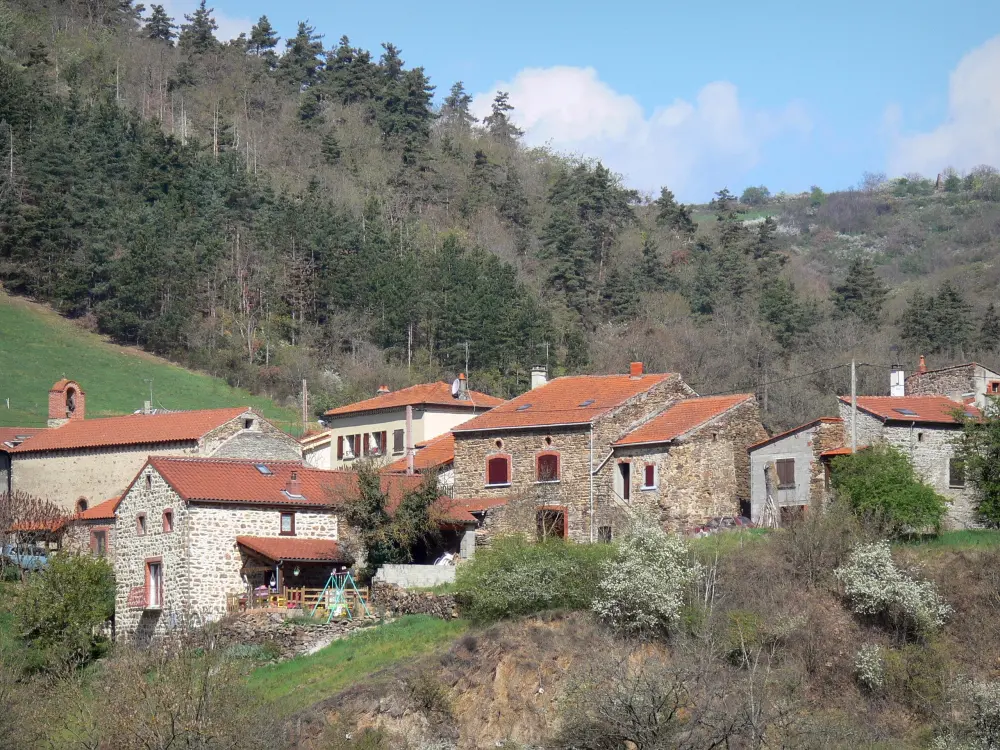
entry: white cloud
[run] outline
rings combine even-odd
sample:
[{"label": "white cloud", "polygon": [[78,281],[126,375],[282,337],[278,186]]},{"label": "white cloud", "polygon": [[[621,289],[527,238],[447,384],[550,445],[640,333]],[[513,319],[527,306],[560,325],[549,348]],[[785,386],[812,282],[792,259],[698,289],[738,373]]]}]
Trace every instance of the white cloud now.
[{"label": "white cloud", "polygon": [[736,189],[740,176],[760,161],[762,146],[768,141],[790,133],[808,133],[811,124],[801,105],[794,103],[777,112],[748,109],[740,102],[735,84],[723,81],[706,84],[692,102],[678,99],[647,114],[633,97],[618,92],[599,79],[596,69],[561,66],[543,69],[523,69],[510,82],[499,82],[489,91],[475,95],[472,110],[480,118],[490,113],[490,104],[497,91],[509,91],[514,123],[526,131],[525,142],[534,145],[549,145],[557,150],[600,158],[609,167],[623,174],[630,185],[653,192],[665,184],[684,200],[705,199],[724,184]]},{"label": "white cloud", "polygon": [[889,173],[919,172],[932,176],[949,166],[963,171],[984,163],[1000,167],[1000,35],[965,55],[949,77],[948,112],[945,122],[932,131],[910,135],[894,134],[889,159]]},{"label": "white cloud", "polygon": [[[212,14],[216,21],[218,28],[216,35],[219,40],[224,42],[236,38],[241,32],[249,33],[255,21],[246,18],[230,16],[216,8]],[[185,22],[184,18],[185,14],[191,15],[199,4],[199,0],[164,0],[163,5],[168,15],[174,18],[174,22],[178,27]],[[207,7],[213,7],[210,2]]]}]

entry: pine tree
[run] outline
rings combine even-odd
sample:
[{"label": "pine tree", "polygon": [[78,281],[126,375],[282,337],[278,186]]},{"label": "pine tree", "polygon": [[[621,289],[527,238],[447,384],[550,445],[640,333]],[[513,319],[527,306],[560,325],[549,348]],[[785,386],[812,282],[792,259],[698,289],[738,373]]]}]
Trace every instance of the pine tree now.
[{"label": "pine tree", "polygon": [[831,300],[839,316],[854,316],[866,324],[878,328],[881,323],[881,315],[885,300],[888,294],[888,287],[877,275],[873,264],[867,258],[857,257],[852,261],[844,281],[833,289]]},{"label": "pine tree", "polygon": [[662,187],[660,196],[654,202],[657,207],[656,224],[686,236],[694,236],[697,227],[691,216],[690,208],[676,202],[673,193],[666,187]]},{"label": "pine tree", "polygon": [[385,80],[390,83],[398,81],[402,74],[404,64],[400,54],[400,50],[390,43],[382,43],[383,53],[379,61],[379,65],[382,74]]},{"label": "pine tree", "polygon": [[915,351],[922,353],[932,353],[934,349],[934,343],[937,337],[934,304],[933,299],[923,294],[920,290],[916,288],[907,300],[907,306],[900,319],[899,326],[901,338]]},{"label": "pine tree", "polygon": [[321,148],[321,152],[326,163],[332,165],[338,162],[342,154],[341,147],[334,131],[332,129],[323,136]]},{"label": "pine tree", "polygon": [[278,78],[288,85],[293,91],[301,91],[316,83],[323,64],[321,57],[323,53],[322,35],[316,33],[315,28],[300,20],[295,37],[286,40],[286,52],[279,60],[277,70]]},{"label": "pine tree", "polygon": [[982,351],[989,352],[996,352],[1000,347],[1000,314],[998,314],[994,304],[990,302],[983,316],[980,327],[978,348]]},{"label": "pine tree", "polygon": [[199,6],[192,15],[185,14],[186,23],[182,24],[178,41],[180,47],[192,53],[205,53],[217,47],[219,43],[214,34],[218,26],[213,16],[214,8],[206,8],[206,0],[200,0]]},{"label": "pine tree", "polygon": [[277,64],[277,57],[275,50],[280,38],[266,15],[262,15],[252,28],[248,45],[248,52],[265,60],[270,68],[274,69]]},{"label": "pine tree", "polygon": [[972,307],[966,301],[957,287],[949,281],[945,281],[940,286],[934,302],[936,333],[935,347],[936,351],[960,352],[967,348],[971,342],[971,335],[973,327],[972,318]]},{"label": "pine tree", "polygon": [[625,272],[615,268],[608,276],[602,289],[601,300],[606,317],[613,322],[625,322],[636,319],[639,313],[639,288],[633,273]]},{"label": "pine tree", "polygon": [[659,257],[658,249],[655,241],[649,233],[643,232],[642,257],[640,267],[640,286],[645,291],[661,291],[666,286],[668,275],[666,270]]},{"label": "pine tree", "polygon": [[468,131],[477,120],[471,113],[469,109],[473,98],[465,90],[463,82],[459,81],[452,85],[449,94],[445,99],[439,115],[441,122],[447,127],[462,131]]},{"label": "pine tree", "polygon": [[155,4],[151,6],[151,14],[144,25],[143,30],[146,37],[150,39],[159,40],[171,45],[176,37],[174,19],[169,16],[166,12],[163,5]]},{"label": "pine tree", "polygon": [[509,143],[523,136],[524,132],[518,128],[511,122],[509,113],[515,109],[509,102],[509,92],[497,92],[491,107],[491,114],[484,119],[484,125],[493,138],[500,142]]}]

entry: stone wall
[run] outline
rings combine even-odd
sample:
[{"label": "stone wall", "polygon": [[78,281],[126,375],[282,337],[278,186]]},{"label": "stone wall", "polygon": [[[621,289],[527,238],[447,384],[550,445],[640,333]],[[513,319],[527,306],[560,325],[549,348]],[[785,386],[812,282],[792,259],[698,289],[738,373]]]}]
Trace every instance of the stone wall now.
[{"label": "stone wall", "polygon": [[994,381],[1000,381],[1000,374],[974,363],[967,364],[941,370],[914,373],[905,380],[905,391],[907,396],[926,395],[942,395],[961,403],[967,395],[974,394],[976,403],[982,409],[985,405],[989,384]]},{"label": "stone wall", "polygon": [[830,491],[827,473],[828,463],[822,460],[821,454],[825,451],[843,447],[848,444],[843,422],[829,422],[825,421],[819,423],[812,434],[811,446],[812,452],[811,473],[809,487],[810,491],[809,504],[814,507],[824,508],[830,499]]},{"label": "stone wall", "polygon": [[113,561],[113,555],[115,531],[113,518],[108,520],[82,521],[72,521],[67,524],[62,540],[61,550],[73,554],[91,554],[91,534],[95,531],[106,531],[107,545],[107,556],[109,561]]},{"label": "stone wall", "polygon": [[449,594],[442,595],[429,592],[412,592],[398,586],[376,580],[373,585],[371,602],[373,611],[380,616],[400,616],[410,614],[424,614],[447,619],[458,618],[459,612],[454,596]]},{"label": "stone wall", "polygon": [[[273,425],[254,412],[250,411],[210,432],[202,439],[203,455],[222,458],[242,458],[266,460],[298,460],[302,458],[302,450],[298,440]],[[252,420],[251,429],[244,429],[246,419]]]},{"label": "stone wall", "polygon": [[384,564],[377,571],[374,579],[376,583],[392,584],[405,589],[410,588],[427,588],[455,582],[456,567],[452,565],[418,565]]},{"label": "stone wall", "polygon": [[252,645],[265,646],[272,650],[277,661],[313,653],[333,641],[346,636],[358,629],[373,626],[374,621],[368,618],[348,619],[335,619],[327,623],[291,622],[281,613],[255,611],[227,617],[219,624],[218,643],[222,648]]}]

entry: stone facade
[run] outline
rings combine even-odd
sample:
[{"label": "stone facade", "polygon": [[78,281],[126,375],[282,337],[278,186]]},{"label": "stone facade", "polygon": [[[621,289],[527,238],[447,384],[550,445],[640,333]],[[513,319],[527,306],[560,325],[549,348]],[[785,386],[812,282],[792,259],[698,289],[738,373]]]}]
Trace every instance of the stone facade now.
[{"label": "stone facade", "polygon": [[[755,400],[748,400],[676,440],[666,444],[616,448],[613,463],[631,462],[630,479],[630,507],[656,516],[665,529],[680,531],[704,523],[711,518],[737,516],[750,502],[750,480],[747,447],[766,436]],[[652,464],[655,468],[655,483],[652,488],[644,487],[645,466]],[[611,534],[616,534],[614,523],[609,522]]]},{"label": "stone facade", "polygon": [[105,555],[109,560],[113,561],[115,530],[113,519],[103,519],[99,520],[87,521],[74,520],[69,522],[65,528],[61,542],[61,550],[73,554],[97,554],[96,543],[93,534],[103,532],[106,540],[106,548]]},{"label": "stone facade", "polygon": [[[243,557],[236,543],[236,536],[279,537],[281,512],[295,511],[295,537],[337,539],[338,518],[330,509],[267,507],[232,504],[186,504],[152,467],[147,467],[122,499],[118,507],[111,552],[116,574],[116,628],[119,636],[142,643],[175,629],[221,619],[226,613],[226,594],[244,593],[247,587],[242,577]],[[161,607],[154,609],[129,603],[130,592],[146,586],[147,564],[151,560],[161,563],[163,600]],[[164,531],[163,517],[166,510],[173,512],[173,531]],[[138,516],[145,514],[146,533],[138,534]]]},{"label": "stone facade", "polygon": [[[858,446],[886,443],[897,448],[909,457],[918,475],[950,502],[946,520],[948,525],[958,528],[973,526],[975,497],[971,486],[955,487],[950,484],[949,465],[955,454],[955,443],[963,428],[959,425],[918,423],[914,424],[885,422],[860,410],[857,415],[857,436]],[[850,405],[841,403],[840,407],[846,430],[849,434]]]},{"label": "stone facade", "polygon": [[942,395],[963,404],[967,398],[974,398],[976,405],[981,409],[985,407],[988,395],[1000,393],[1000,374],[976,363],[968,363],[962,365],[912,374],[905,380],[905,391],[907,396],[925,395]]}]

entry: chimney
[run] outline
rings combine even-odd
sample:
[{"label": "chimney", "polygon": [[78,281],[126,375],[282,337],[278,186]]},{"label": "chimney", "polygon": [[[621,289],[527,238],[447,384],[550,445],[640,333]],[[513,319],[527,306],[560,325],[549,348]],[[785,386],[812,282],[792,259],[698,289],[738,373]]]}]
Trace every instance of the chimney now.
[{"label": "chimney", "polygon": [[547,383],[547,368],[544,366],[533,366],[531,372],[531,389],[534,389],[544,385]]},{"label": "chimney", "polygon": [[905,396],[905,372],[898,366],[894,366],[891,371],[890,376],[890,396],[895,397],[900,397]]},{"label": "chimney", "polygon": [[148,401],[144,401],[143,414],[149,415],[153,412],[152,406],[152,402],[147,400]]},{"label": "chimney", "polygon": [[377,396],[385,395],[391,392],[387,385],[380,385],[377,391]]},{"label": "chimney", "polygon": [[459,386],[458,400],[469,400],[467,376],[466,378],[465,372],[458,374]]},{"label": "chimney", "polygon": [[297,470],[292,470],[284,492],[289,496],[294,497],[302,497],[301,489],[301,480],[299,479]]},{"label": "chimney", "polygon": [[922,374],[927,372],[926,360],[924,355],[920,355],[918,373]]},{"label": "chimney", "polygon": [[630,377],[638,379],[642,377],[644,373],[643,362],[632,362],[630,365]]}]

